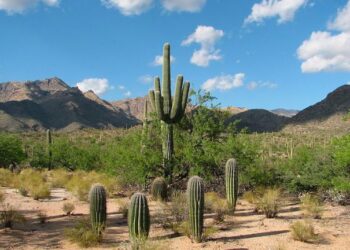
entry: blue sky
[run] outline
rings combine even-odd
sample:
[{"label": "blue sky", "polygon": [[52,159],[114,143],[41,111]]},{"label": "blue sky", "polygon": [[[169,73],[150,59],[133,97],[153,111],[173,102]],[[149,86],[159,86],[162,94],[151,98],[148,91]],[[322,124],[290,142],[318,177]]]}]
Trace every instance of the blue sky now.
[{"label": "blue sky", "polygon": [[344,84],[350,83],[350,0],[84,0],[0,0],[0,82],[16,80],[28,80],[43,79],[56,76],[62,79],[71,86],[77,86],[84,90],[91,88],[106,100],[114,100],[145,95],[152,86],[151,77],[161,74],[161,61],[156,59],[162,52],[163,42],[170,42],[174,60],[172,66],[172,75],[183,74],[195,89],[201,88],[210,90],[223,106],[235,106],[251,108],[281,108],[302,109],[324,98],[327,93]]}]

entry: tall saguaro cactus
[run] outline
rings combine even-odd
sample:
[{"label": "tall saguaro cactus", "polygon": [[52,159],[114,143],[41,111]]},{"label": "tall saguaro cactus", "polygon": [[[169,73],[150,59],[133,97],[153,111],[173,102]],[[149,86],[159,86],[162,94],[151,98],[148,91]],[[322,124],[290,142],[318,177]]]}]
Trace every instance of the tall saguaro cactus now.
[{"label": "tall saguaro cactus", "polygon": [[96,232],[101,233],[104,228],[105,228],[106,224],[107,215],[106,196],[106,191],[104,187],[100,184],[96,184],[91,187],[90,193],[89,191],[90,211],[90,215],[91,223],[92,227]]},{"label": "tall saguaro cactus", "polygon": [[52,145],[52,136],[51,131],[49,128],[46,132],[47,142],[47,149],[48,157],[49,163],[48,161],[49,167],[48,165],[49,171],[52,167],[52,147],[51,149]]},{"label": "tall saguaro cactus", "polygon": [[149,101],[145,100],[144,105],[144,109],[143,126],[141,142],[141,153],[142,153],[146,146],[145,145],[145,141],[147,140],[148,134],[148,122],[149,124],[148,117],[148,102]]},{"label": "tall saguaro cactus", "polygon": [[202,238],[203,229],[204,199],[204,187],[203,180],[197,176],[192,176],[188,182],[187,187],[187,195],[189,211],[189,223],[191,234],[193,238],[196,242],[201,242]]},{"label": "tall saguaro cactus", "polygon": [[135,193],[131,198],[130,205],[128,213],[128,220],[129,234],[132,241],[134,245],[134,248],[138,249],[139,245],[144,243],[144,241],[148,238],[150,227],[150,217],[148,205],[146,196],[142,193]]},{"label": "tall saguaro cactus", "polygon": [[165,178],[170,182],[172,177],[172,163],[171,163],[174,151],[173,138],[173,124],[178,123],[183,117],[187,104],[190,86],[189,82],[183,83],[183,75],[178,75],[177,80],[174,97],[172,99],[171,90],[170,50],[170,46],[167,42],[163,48],[163,66],[162,87],[161,89],[160,78],[156,77],[154,81],[154,90],[149,91],[149,98],[152,105],[158,116],[159,120],[161,120],[162,137],[163,143],[162,142],[164,174]]},{"label": "tall saguaro cactus", "polygon": [[225,173],[226,191],[226,195],[228,204],[231,211],[234,212],[235,210],[237,200],[238,192],[238,168],[236,160],[232,158],[227,161],[225,168]]}]

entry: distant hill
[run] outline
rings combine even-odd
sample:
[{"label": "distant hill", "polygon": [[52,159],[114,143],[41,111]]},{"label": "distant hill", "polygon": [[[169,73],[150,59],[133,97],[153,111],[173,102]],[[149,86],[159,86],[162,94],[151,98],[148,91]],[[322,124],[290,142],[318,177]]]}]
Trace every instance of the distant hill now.
[{"label": "distant hill", "polygon": [[0,129],[10,131],[37,130],[43,130],[48,128],[67,131],[84,128],[108,128],[132,126],[138,123],[137,119],[125,113],[124,111],[113,106],[107,102],[99,98],[91,91],[84,94],[77,88],[72,88],[58,78],[52,78],[44,80],[21,82],[9,82],[0,84]]},{"label": "distant hill", "polygon": [[144,110],[143,112],[144,106],[144,104],[148,97],[149,96],[143,96],[145,97],[129,98],[122,100],[111,102],[112,105],[117,108],[121,109],[126,113],[129,115],[134,117],[141,121],[143,120]]},{"label": "distant hill", "polygon": [[271,132],[280,130],[288,119],[288,118],[284,116],[280,116],[266,110],[262,109],[252,109],[234,115],[230,117],[227,121],[227,123],[231,123],[237,121],[239,121],[238,125],[237,125],[239,129],[247,128],[249,132]]}]

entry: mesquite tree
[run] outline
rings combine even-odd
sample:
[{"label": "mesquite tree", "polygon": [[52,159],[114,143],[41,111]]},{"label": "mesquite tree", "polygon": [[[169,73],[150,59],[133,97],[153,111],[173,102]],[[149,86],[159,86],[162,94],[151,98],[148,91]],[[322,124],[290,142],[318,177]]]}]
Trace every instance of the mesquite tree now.
[{"label": "mesquite tree", "polygon": [[164,175],[170,184],[172,180],[172,160],[174,152],[173,137],[173,124],[178,123],[184,115],[187,103],[190,86],[189,82],[183,83],[183,75],[178,75],[177,80],[174,98],[172,98],[171,91],[170,50],[170,45],[166,43],[163,48],[163,68],[162,87],[161,89],[160,78],[156,77],[154,81],[154,90],[149,91],[149,98],[153,108],[156,112],[158,117],[161,122],[162,143],[163,159]]}]

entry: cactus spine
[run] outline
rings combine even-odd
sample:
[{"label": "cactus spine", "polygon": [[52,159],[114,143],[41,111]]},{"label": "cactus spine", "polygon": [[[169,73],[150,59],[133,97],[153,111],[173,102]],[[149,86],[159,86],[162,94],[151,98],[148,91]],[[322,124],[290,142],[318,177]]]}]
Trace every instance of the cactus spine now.
[{"label": "cactus spine", "polygon": [[129,235],[136,248],[141,244],[143,244],[148,237],[149,233],[150,225],[150,217],[148,205],[146,196],[142,193],[135,193],[131,198],[130,206],[128,213],[128,219]]},{"label": "cactus spine", "polygon": [[106,224],[107,215],[106,200],[106,191],[104,187],[100,184],[96,184],[91,187],[90,193],[89,191],[90,211],[90,215],[91,223],[92,227],[96,232],[101,233],[104,228],[105,228]]},{"label": "cactus spine", "polygon": [[235,210],[238,193],[238,168],[237,163],[235,159],[229,159],[226,164],[225,168],[226,196],[228,204],[230,210],[234,212]]},{"label": "cactus spine", "polygon": [[174,98],[172,100],[171,90],[170,49],[170,45],[166,43],[163,48],[163,70],[162,89],[160,85],[160,78],[157,76],[154,80],[154,90],[149,91],[149,97],[152,107],[156,112],[158,117],[161,122],[162,137],[163,143],[162,142],[163,158],[164,176],[170,183],[172,180],[172,163],[171,163],[174,151],[173,146],[173,124],[178,123],[184,115],[187,103],[190,86],[189,82],[183,83],[183,76],[178,75]]},{"label": "cactus spine", "polygon": [[189,211],[189,224],[191,233],[194,240],[199,243],[202,240],[203,226],[204,200],[204,187],[203,180],[197,176],[192,176],[188,182],[187,187],[187,195]]},{"label": "cactus spine", "polygon": [[165,201],[167,198],[167,185],[164,178],[160,177],[157,177],[153,182],[151,188],[151,193],[154,200],[156,200]]},{"label": "cactus spine", "polygon": [[46,132],[47,141],[47,145],[48,161],[48,169],[51,170],[52,168],[52,147],[51,149],[52,145],[52,136],[51,131],[49,128]]}]

